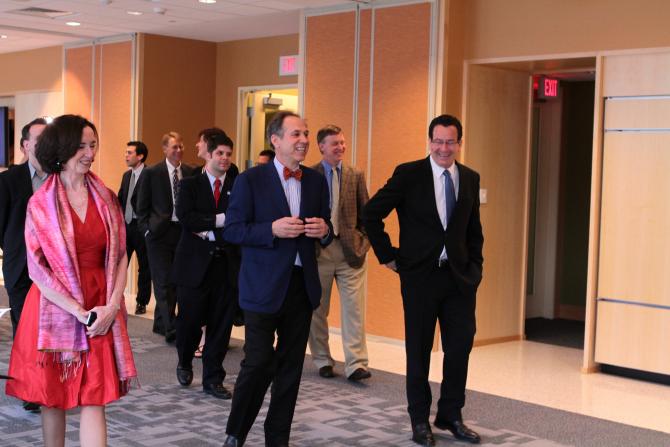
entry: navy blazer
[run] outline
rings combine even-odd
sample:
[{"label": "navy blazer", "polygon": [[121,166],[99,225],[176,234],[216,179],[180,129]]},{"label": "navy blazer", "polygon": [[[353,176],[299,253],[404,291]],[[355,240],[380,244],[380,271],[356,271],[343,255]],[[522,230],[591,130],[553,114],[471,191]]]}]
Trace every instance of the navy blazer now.
[{"label": "navy blazer", "polygon": [[304,272],[305,285],[308,296],[313,308],[317,308],[320,302],[321,292],[316,256],[316,243],[326,246],[332,241],[332,225],[330,221],[329,192],[325,177],[310,168],[302,167],[303,172],[301,190],[300,217],[322,217],[329,227],[329,232],[325,239],[320,241],[302,235],[296,238],[275,238],[272,233],[272,222],[280,218],[291,216],[288,202],[273,162],[249,169],[237,177],[231,195],[223,231],[224,239],[231,243],[241,245],[242,259],[239,277],[239,302],[242,309],[254,312],[273,313],[279,311],[286,295],[296,256],[299,252]]}]

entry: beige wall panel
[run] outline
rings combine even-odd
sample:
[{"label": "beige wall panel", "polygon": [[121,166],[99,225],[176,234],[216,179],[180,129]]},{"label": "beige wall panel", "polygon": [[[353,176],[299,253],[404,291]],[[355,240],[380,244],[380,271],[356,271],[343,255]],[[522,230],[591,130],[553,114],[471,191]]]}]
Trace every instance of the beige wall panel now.
[{"label": "beige wall panel", "polygon": [[[216,61],[217,57],[216,43],[146,34],[139,36],[142,41],[142,57],[140,61],[142,74],[140,89],[142,93],[140,109],[141,114],[138,135],[149,147],[149,164],[154,164],[164,157],[160,143],[162,135],[169,131],[176,131],[183,136],[185,148],[184,163],[201,165],[202,161],[197,158],[194,146],[197,134],[202,128],[211,127],[215,122]],[[247,60],[239,60],[240,64],[247,64],[253,68],[253,64],[247,56]]]},{"label": "beige wall panel", "polygon": [[640,370],[663,374],[670,374],[670,316],[670,309],[663,309],[618,303],[598,301],[595,361],[602,363]]},{"label": "beige wall panel", "polygon": [[667,225],[670,220],[670,202],[666,199],[670,194],[670,178],[667,174],[670,169],[670,133],[636,133],[606,133],[604,141],[600,260],[598,291],[598,297],[636,301],[670,306],[670,244]]},{"label": "beige wall panel", "polygon": [[103,180],[112,190],[117,191],[120,184],[122,175],[127,168],[124,159],[126,144],[130,140],[131,131],[130,127],[131,121],[132,41],[101,45],[100,89],[101,99],[96,109],[100,111],[101,117],[97,123],[100,136],[100,150],[96,159],[99,174]]},{"label": "beige wall panel", "polygon": [[[371,151],[370,195],[372,195],[384,184],[399,163],[426,157],[428,96],[429,92],[429,76],[430,4],[421,4],[376,9],[374,15],[373,81]],[[368,277],[368,289],[367,332],[397,338],[404,338],[402,305],[397,275],[379,264],[372,254]],[[398,227],[396,216],[394,212],[387,220],[387,229],[393,241],[397,241]]]},{"label": "beige wall panel", "polygon": [[[604,85],[603,96],[610,96],[670,95],[670,52],[656,52],[654,53],[608,56],[604,58]],[[670,45],[670,36],[667,44]],[[670,2],[666,3],[670,6]]]},{"label": "beige wall panel", "polygon": [[215,124],[222,128],[234,139],[236,138],[238,109],[238,88],[245,86],[261,86],[293,84],[297,84],[297,76],[279,76],[279,56],[299,54],[299,39],[297,34],[226,42],[216,44],[216,85],[215,108]]},{"label": "beige wall panel", "polygon": [[353,164],[359,169],[367,174],[368,170],[369,132],[370,90],[371,35],[371,26],[372,10],[360,10],[359,41],[358,95],[357,114],[357,131],[355,160],[353,160]]},{"label": "beige wall panel", "polygon": [[71,114],[77,114],[91,119],[91,111],[93,99],[92,85],[93,79],[93,46],[87,46],[85,47],[65,49],[65,74],[64,97],[64,113]]},{"label": "beige wall panel", "polygon": [[670,35],[667,24],[670,13],[670,2],[663,0],[639,0],[634,2],[622,0],[591,0],[587,1],[569,0],[559,2],[546,0],[458,0],[467,4],[468,12],[462,19],[467,21],[465,58],[470,59],[580,52],[591,52],[602,50],[660,47],[670,46]]},{"label": "beige wall panel", "polygon": [[305,64],[304,113],[312,133],[312,149],[308,154],[304,164],[309,165],[318,162],[321,158],[316,141],[316,131],[327,124],[335,124],[342,128],[345,136],[351,136],[353,113],[355,47],[356,12],[351,12],[307,17],[306,21]]},{"label": "beige wall panel", "polygon": [[608,100],[605,110],[605,129],[670,129],[670,98],[650,98],[648,99],[632,99],[620,100],[612,99]]},{"label": "beige wall panel", "polygon": [[466,92],[467,110],[464,133],[464,152],[466,163],[481,174],[481,188],[488,189],[488,203],[481,205],[481,217],[484,235],[484,278],[477,295],[477,341],[482,341],[520,335],[521,320],[523,316],[522,301],[525,285],[525,250],[528,165],[528,132],[530,81],[527,74],[479,66],[470,66]]},{"label": "beige wall panel", "polygon": [[34,50],[0,54],[0,92],[0,96],[12,95],[17,92],[46,91],[60,91],[62,87],[63,51],[62,46],[56,46]]}]

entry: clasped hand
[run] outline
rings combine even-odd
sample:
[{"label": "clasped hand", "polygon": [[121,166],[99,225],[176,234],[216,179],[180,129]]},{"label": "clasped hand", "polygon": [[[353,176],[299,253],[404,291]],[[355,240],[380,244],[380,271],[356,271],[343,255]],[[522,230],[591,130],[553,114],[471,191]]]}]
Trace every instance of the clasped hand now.
[{"label": "clasped hand", "polygon": [[89,311],[85,311],[78,316],[79,321],[85,324],[90,312],[96,312],[97,316],[96,320],[91,326],[87,328],[87,336],[92,337],[106,334],[114,321],[116,314],[119,311],[113,306],[97,306]]},{"label": "clasped hand", "polygon": [[310,217],[303,219],[296,217],[284,217],[274,221],[272,224],[272,232],[275,237],[284,238],[294,238],[299,236],[304,233],[308,237],[321,239],[328,234],[328,227],[323,218],[315,217]]}]

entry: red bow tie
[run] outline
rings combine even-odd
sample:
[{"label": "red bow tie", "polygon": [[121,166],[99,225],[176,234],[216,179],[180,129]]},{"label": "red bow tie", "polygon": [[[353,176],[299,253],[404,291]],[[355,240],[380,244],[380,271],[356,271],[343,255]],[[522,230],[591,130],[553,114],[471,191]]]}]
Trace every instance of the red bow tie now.
[{"label": "red bow tie", "polygon": [[283,172],[285,181],[286,180],[287,180],[293,176],[296,180],[300,181],[302,176],[302,170],[300,169],[294,170],[296,171],[291,171],[288,167],[284,167],[284,171]]}]

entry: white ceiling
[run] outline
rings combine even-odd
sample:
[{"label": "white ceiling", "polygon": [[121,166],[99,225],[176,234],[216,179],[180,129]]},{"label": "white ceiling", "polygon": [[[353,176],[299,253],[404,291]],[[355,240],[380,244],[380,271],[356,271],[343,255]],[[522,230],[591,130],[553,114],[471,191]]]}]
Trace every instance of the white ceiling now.
[{"label": "white ceiling", "polygon": [[[299,29],[300,9],[316,8],[355,3],[368,3],[372,0],[218,0],[212,4],[204,4],[196,0],[0,0],[0,37],[0,53],[4,53],[65,44],[86,40],[136,32],[149,33],[217,42],[240,39],[297,33]],[[14,12],[28,8],[41,8],[73,13],[65,16],[54,18],[24,15]],[[76,27],[66,26],[67,21],[75,21],[82,24]],[[127,11],[138,11],[143,15],[130,15]]]}]

